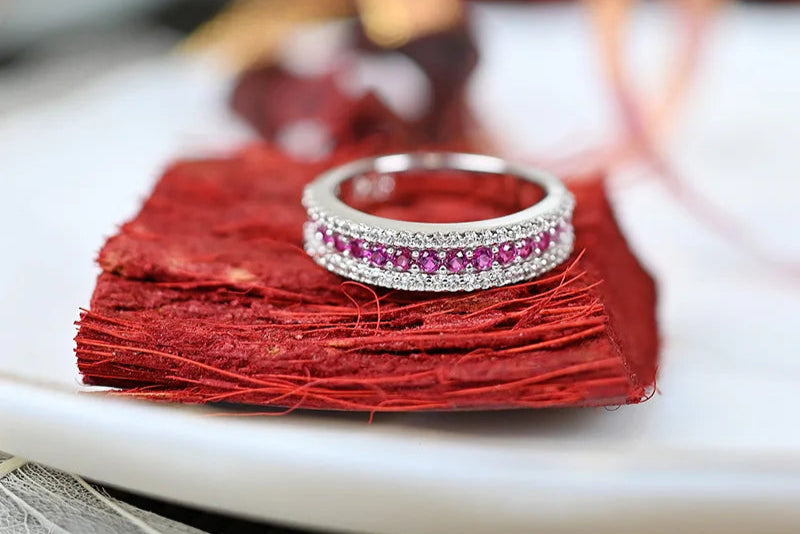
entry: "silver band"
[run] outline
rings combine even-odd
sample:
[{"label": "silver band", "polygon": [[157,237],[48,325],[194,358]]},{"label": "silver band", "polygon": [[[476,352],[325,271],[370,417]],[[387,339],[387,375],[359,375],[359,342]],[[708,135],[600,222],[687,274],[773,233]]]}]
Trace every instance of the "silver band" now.
[{"label": "silver band", "polygon": [[[469,291],[511,284],[531,279],[554,268],[565,261],[572,253],[574,241],[572,218],[575,199],[558,178],[549,173],[510,163],[500,158],[474,154],[433,152],[423,152],[371,157],[351,162],[323,173],[305,188],[302,201],[309,215],[304,228],[305,250],[318,264],[344,277],[378,286],[412,291]],[[388,197],[394,186],[393,174],[413,170],[454,170],[515,176],[543,187],[545,198],[532,206],[506,216],[478,221],[439,224],[401,221],[371,215],[348,206],[339,197],[341,184],[353,177],[355,194],[369,195],[375,198]]]}]

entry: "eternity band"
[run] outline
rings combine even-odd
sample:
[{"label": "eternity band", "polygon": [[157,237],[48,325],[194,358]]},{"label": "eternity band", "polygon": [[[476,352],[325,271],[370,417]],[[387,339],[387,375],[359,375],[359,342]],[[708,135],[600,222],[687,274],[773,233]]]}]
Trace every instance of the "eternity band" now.
[{"label": "eternity band", "polygon": [[[326,171],[305,187],[302,202],[309,215],[304,228],[305,251],[320,265],[346,278],[376,286],[413,291],[472,291],[511,284],[529,280],[555,268],[571,255],[574,243],[572,216],[575,203],[573,196],[559,179],[552,174],[511,163],[496,157],[467,153],[421,152],[368,157]],[[394,188],[396,174],[411,171],[442,170],[507,175],[536,184],[544,190],[544,198],[531,206],[511,214],[495,218],[459,223],[429,223],[404,221],[375,216],[347,205],[340,197],[343,183],[354,178],[354,193],[388,199]]]}]

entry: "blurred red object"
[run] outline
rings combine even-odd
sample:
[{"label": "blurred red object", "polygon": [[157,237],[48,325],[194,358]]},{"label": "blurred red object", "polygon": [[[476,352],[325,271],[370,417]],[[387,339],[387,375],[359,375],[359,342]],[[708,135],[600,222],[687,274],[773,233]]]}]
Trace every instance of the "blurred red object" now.
[{"label": "blurred red object", "polygon": [[[465,17],[458,25],[436,33],[418,37],[390,51],[404,54],[417,64],[425,74],[430,82],[432,90],[432,98],[428,111],[417,126],[421,136],[432,142],[447,142],[453,137],[464,133],[475,127],[474,121],[467,105],[466,91],[467,83],[479,60],[478,50],[469,25],[469,19]],[[360,31],[358,37],[359,47],[379,55],[388,51],[376,45]]]},{"label": "blurred red object", "polygon": [[369,138],[388,137],[395,143],[409,142],[413,133],[411,127],[394,114],[374,93],[370,92],[356,99],[344,93],[339,87],[333,74],[319,77],[297,77],[276,66],[266,66],[247,71],[240,77],[232,96],[232,107],[250,122],[265,139],[278,142],[283,130],[302,121],[310,121],[325,129],[324,135],[337,145],[349,145]]},{"label": "blurred red object", "polygon": [[[342,279],[314,264],[301,248],[301,227],[306,215],[299,202],[303,185],[325,167],[370,151],[371,147],[350,147],[324,163],[302,164],[267,146],[256,146],[229,158],[177,163],[165,174],[139,215],[105,245],[98,260],[103,268],[89,310],[83,313],[77,338],[78,363],[86,383],[122,387],[122,394],[179,402],[230,402],[293,408],[380,411],[479,409],[620,404],[643,401],[655,379],[657,348],[654,284],[631,253],[617,227],[599,179],[572,184],[578,201],[574,218],[578,252],[566,267],[538,281],[468,294],[423,294],[374,289]],[[479,188],[469,188],[461,199],[452,198],[445,208],[458,218],[484,212],[488,208]],[[427,206],[411,204],[399,209],[414,220]]]},{"label": "blurred red object", "polygon": [[268,141],[280,142],[283,134],[294,125],[310,121],[324,130],[324,135],[334,147],[361,141],[368,137],[386,136],[395,144],[464,146],[478,128],[466,102],[466,84],[478,61],[477,49],[466,21],[457,26],[414,39],[397,48],[385,49],[374,44],[364,35],[362,26],[356,27],[357,48],[379,57],[388,52],[404,54],[420,67],[430,82],[431,99],[423,116],[413,121],[400,119],[381,99],[381,95],[373,91],[360,96],[353,96],[342,90],[337,79],[353,74],[344,69],[317,76],[296,76],[277,64],[257,65],[242,73],[234,89],[231,101],[232,107]]}]

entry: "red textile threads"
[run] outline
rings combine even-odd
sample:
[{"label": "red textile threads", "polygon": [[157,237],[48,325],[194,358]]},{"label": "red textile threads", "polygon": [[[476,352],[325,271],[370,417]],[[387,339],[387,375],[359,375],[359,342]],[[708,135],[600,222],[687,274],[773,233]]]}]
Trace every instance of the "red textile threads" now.
[{"label": "red textile threads", "polygon": [[[313,165],[291,161],[269,146],[254,146],[230,158],[180,162],[167,171],[137,217],[106,243],[98,259],[102,269],[89,310],[83,311],[76,340],[78,364],[86,383],[119,387],[121,394],[177,402],[229,402],[290,408],[378,411],[488,409],[633,403],[644,399],[655,378],[657,348],[654,284],[628,248],[616,224],[600,179],[575,183],[577,253],[562,269],[529,283],[466,294],[419,294],[372,288],[337,277],[314,264],[301,249],[301,226],[305,216],[299,200],[303,185],[323,168],[355,156],[339,151],[332,161]],[[466,197],[450,199],[442,218],[469,218],[482,191],[472,187]],[[393,207],[393,214],[415,219],[415,204]]]}]

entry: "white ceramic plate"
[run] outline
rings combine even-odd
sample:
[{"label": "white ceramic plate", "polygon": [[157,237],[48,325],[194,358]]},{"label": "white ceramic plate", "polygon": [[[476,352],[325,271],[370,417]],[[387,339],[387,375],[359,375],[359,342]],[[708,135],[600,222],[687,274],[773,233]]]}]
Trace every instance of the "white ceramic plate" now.
[{"label": "white ceramic plate", "polygon": [[[224,110],[225,78],[185,59],[147,56],[65,93],[14,108],[0,117],[0,352],[0,449],[140,492],[254,517],[311,526],[378,532],[645,532],[699,529],[734,532],[787,530],[800,523],[800,373],[799,290],[701,225],[652,181],[614,192],[621,219],[638,251],[660,280],[664,348],[659,395],[644,405],[620,408],[472,414],[379,415],[371,426],[363,416],[297,413],[281,418],[218,417],[213,410],[126,401],[81,391],[72,351],[78,306],[87,306],[97,271],[91,260],[116,224],[133,215],[165,164],[177,155],[215,152],[240,143],[249,134]],[[745,219],[767,247],[800,257],[796,215],[796,149],[800,71],[782,68],[784,58],[800,56],[796,33],[800,11],[776,12],[738,9],[728,13],[719,25],[687,119],[680,126],[671,149],[673,160],[698,188]],[[480,113],[496,131],[521,134],[516,145],[539,151],[547,147],[547,124],[557,131],[597,122],[608,110],[591,51],[590,31],[576,6],[480,10],[479,30],[486,47],[483,69],[473,88]],[[741,84],[741,74],[760,67],[758,83]],[[753,43],[760,43],[759,55],[748,53]],[[609,129],[597,126],[584,139]],[[646,12],[641,27],[653,28]],[[770,90],[769,106],[759,96]]]}]

